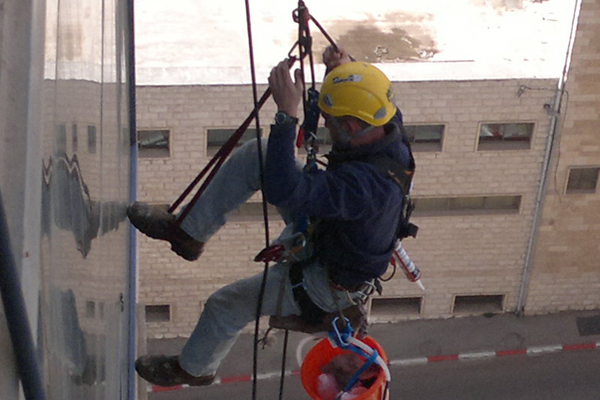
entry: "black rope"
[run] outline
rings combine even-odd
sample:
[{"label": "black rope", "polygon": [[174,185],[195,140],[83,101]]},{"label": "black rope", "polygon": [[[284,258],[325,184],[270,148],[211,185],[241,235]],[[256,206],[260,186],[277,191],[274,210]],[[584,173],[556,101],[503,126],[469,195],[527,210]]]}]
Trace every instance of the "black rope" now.
[{"label": "black rope", "polygon": [[287,356],[288,343],[289,337],[289,330],[286,329],[284,335],[283,351],[282,358],[281,370],[280,381],[279,396],[279,400],[282,400],[283,396],[284,389],[285,375],[285,367]]},{"label": "black rope", "polygon": [[[253,349],[253,369],[252,392],[252,399],[256,400],[258,375],[258,353],[260,321],[268,273],[268,268],[269,264],[266,260],[263,272],[263,277],[257,303],[255,325]],[[259,116],[257,111],[255,111],[256,130],[257,140],[258,160],[260,175],[262,198],[262,202],[265,230],[265,235],[266,247],[270,242],[269,235],[268,212],[264,192],[264,172],[262,152],[262,146]],[[245,0],[246,16],[250,63],[252,82],[252,86],[254,105],[254,109],[257,110],[258,104],[257,88],[255,72],[252,32],[250,10],[249,0]]]},{"label": "black rope", "polygon": [[[189,210],[203,191],[249,125],[252,119],[255,118],[258,156],[262,197],[262,203],[266,246],[270,244],[268,210],[264,192],[265,182],[262,145],[259,116],[259,110],[271,93],[269,88],[258,101],[255,71],[251,21],[249,0],[245,0],[247,30],[254,106],[254,111],[218,153],[219,158],[215,157],[204,170],[207,170],[216,162],[216,166],[186,209],[178,219],[179,223],[186,215]],[[316,83],[314,68],[314,61],[312,51],[312,40],[308,23],[311,19],[337,50],[336,45],[314,18],[311,17],[303,1],[299,0],[298,4],[297,15],[299,26],[299,38],[287,55],[290,57],[289,68],[296,61],[291,52],[298,47],[303,86],[305,81],[304,76],[304,58],[309,55],[313,91]],[[253,358],[253,372],[252,399],[256,400],[258,375],[258,355],[260,320],[264,298],[269,264],[267,260],[263,272],[263,277],[257,303],[254,335]],[[287,352],[289,337],[289,330],[285,329],[279,395],[279,400],[283,398]],[[173,211],[182,200],[202,178],[203,171],[171,207],[169,211]],[[306,91],[303,89],[303,106],[306,115],[307,101]]]}]

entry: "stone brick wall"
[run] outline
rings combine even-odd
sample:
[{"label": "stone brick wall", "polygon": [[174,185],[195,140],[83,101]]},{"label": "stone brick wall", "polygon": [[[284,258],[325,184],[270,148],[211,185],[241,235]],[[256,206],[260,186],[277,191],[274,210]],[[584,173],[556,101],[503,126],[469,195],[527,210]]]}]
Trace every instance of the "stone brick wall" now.
[{"label": "stone brick wall", "polygon": [[600,137],[598,133],[598,117],[600,110],[600,0],[583,0],[571,64],[565,89],[565,97],[559,120],[558,140],[551,166],[539,231],[528,296],[525,311],[539,313],[570,309],[596,309],[600,307],[600,195],[597,188],[593,193],[581,194],[567,194],[565,190],[570,168],[600,167]]}]

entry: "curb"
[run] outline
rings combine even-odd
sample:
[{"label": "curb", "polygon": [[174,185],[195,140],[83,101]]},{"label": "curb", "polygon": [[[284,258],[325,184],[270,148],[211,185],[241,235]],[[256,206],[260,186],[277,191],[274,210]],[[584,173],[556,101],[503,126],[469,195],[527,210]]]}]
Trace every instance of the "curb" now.
[{"label": "curb", "polygon": [[[543,346],[537,346],[508,350],[475,352],[443,355],[394,360],[389,361],[389,366],[409,366],[450,361],[467,361],[485,359],[497,357],[518,356],[518,355],[535,356],[545,354],[563,352],[593,350],[600,349],[600,342],[586,343]],[[216,377],[211,386],[231,383],[252,381],[253,375],[249,374],[245,375],[226,377]],[[179,385],[171,387],[163,387],[155,385],[148,385],[148,392],[151,393],[180,390],[185,388],[194,387],[189,385]],[[257,381],[271,379],[281,377],[281,371],[273,372],[257,374]],[[285,371],[285,376],[293,376],[300,375],[300,370]]]}]

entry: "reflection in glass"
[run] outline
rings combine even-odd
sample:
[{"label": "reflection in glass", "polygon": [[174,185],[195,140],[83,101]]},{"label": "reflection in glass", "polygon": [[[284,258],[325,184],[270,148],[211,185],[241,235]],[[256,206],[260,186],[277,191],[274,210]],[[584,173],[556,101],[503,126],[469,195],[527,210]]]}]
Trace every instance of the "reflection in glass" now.
[{"label": "reflection in glass", "polygon": [[127,399],[128,364],[127,359],[129,308],[125,305],[129,290],[129,248],[125,209],[129,201],[129,145],[127,87],[125,69],[126,2],[114,0],[48,0],[46,4],[46,50],[44,90],[44,129],[42,142],[41,249],[43,281],[40,296],[41,323],[38,338],[41,357],[43,361],[48,399]]}]

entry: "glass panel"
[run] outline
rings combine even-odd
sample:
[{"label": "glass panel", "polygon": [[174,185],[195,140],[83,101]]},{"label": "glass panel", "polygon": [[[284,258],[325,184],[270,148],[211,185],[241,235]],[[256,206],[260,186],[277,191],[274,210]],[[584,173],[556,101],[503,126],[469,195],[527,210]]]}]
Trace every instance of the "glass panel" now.
[{"label": "glass panel", "polygon": [[480,129],[478,150],[497,150],[528,149],[530,146],[530,141],[533,133],[534,123],[507,123],[503,124],[495,123],[489,124],[482,124]]},{"label": "glass panel", "polygon": [[[44,108],[41,255],[43,280],[40,298],[42,323],[38,340],[43,353],[47,394],[47,399],[126,399],[128,372],[127,351],[129,272],[129,246],[125,210],[129,200],[129,141],[127,91],[124,45],[126,3],[115,0],[47,0],[46,5],[46,60],[43,104]],[[70,136],[67,141],[67,126]]]},{"label": "glass panel", "polygon": [[526,140],[531,137],[533,129],[533,123],[512,123],[504,125],[503,136],[504,140]]},{"label": "glass panel", "polygon": [[444,125],[406,125],[405,127],[408,139],[411,144],[412,150],[416,152],[431,151],[441,151],[442,147],[441,145],[444,129]]},{"label": "glass panel", "polygon": [[[237,129],[208,129],[208,133],[207,146],[220,146],[224,145],[237,130]],[[244,133],[238,142],[238,146],[252,139],[256,138],[256,128],[248,128]]]},{"label": "glass panel", "polygon": [[594,193],[596,189],[600,168],[571,168],[569,174],[567,186],[567,193]]}]

